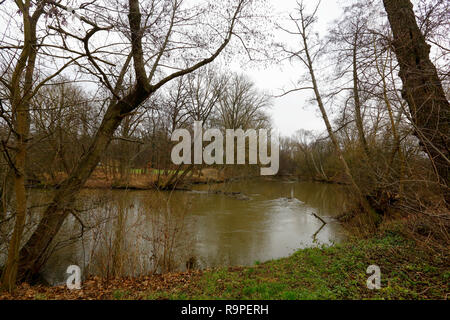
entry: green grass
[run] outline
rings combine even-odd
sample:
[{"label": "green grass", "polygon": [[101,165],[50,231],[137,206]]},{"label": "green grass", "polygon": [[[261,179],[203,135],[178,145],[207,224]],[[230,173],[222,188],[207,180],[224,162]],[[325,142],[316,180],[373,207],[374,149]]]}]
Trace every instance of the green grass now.
[{"label": "green grass", "polygon": [[[381,235],[376,235],[369,239],[361,240],[352,240],[342,244],[330,247],[310,248],[297,251],[290,257],[262,263],[256,260],[254,266],[244,267],[233,267],[188,273],[175,273],[141,279],[126,278],[113,280],[107,285],[100,279],[89,284],[80,292],[70,291],[63,287],[48,287],[23,285],[15,292],[15,296],[3,295],[3,299],[23,298],[30,299],[103,299],[124,300],[135,299],[218,300],[222,299],[235,300],[298,300],[321,299],[447,299],[449,291],[450,267],[448,251],[441,252],[426,250],[393,231],[386,231]],[[369,265],[378,265],[381,269],[381,290],[368,290],[366,283],[369,276],[366,272]]]},{"label": "green grass", "polygon": [[[394,233],[388,233],[381,236],[366,240],[355,241],[331,247],[312,248],[300,250],[288,258],[271,261],[244,268],[225,268],[204,272],[197,281],[183,287],[175,287],[168,291],[162,292],[154,291],[148,294],[147,299],[261,299],[265,300],[336,299],[445,299],[450,290],[448,283],[450,276],[448,258],[437,254],[430,254],[415,247],[414,243]],[[378,265],[381,269],[381,280],[382,288],[378,290],[369,290],[365,284],[369,276],[366,272],[368,265]]]},{"label": "green grass", "polygon": [[130,294],[130,292],[128,291],[120,290],[116,290],[112,293],[113,299],[118,300],[122,300],[129,296]]}]

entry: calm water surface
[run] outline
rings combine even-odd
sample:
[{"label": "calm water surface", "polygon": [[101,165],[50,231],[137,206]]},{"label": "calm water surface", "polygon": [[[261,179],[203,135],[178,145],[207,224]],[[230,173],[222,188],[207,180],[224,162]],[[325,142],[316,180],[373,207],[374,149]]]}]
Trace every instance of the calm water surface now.
[{"label": "calm water surface", "polygon": [[[80,225],[74,218],[69,220],[59,238],[61,244],[56,248],[43,273],[44,277],[52,284],[64,282],[67,265],[76,264],[92,273],[104,273],[112,269],[113,261],[119,253],[122,258],[121,267],[124,272],[137,275],[155,271],[155,257],[170,251],[174,257],[171,262],[173,270],[184,270],[188,265],[186,261],[193,261],[196,268],[223,266],[248,265],[288,256],[298,249],[324,244],[330,245],[341,241],[345,238],[342,226],[333,218],[343,211],[344,193],[340,186],[315,183],[273,181],[262,179],[256,179],[209,186],[205,185],[198,186],[192,191],[178,191],[171,194],[152,191],[123,191],[83,190],[80,202],[85,211],[80,214],[90,226],[99,226],[79,237]],[[328,223],[324,226],[312,213],[317,214]],[[41,191],[33,196],[41,200],[46,197]],[[246,196],[233,194],[240,191]]]}]

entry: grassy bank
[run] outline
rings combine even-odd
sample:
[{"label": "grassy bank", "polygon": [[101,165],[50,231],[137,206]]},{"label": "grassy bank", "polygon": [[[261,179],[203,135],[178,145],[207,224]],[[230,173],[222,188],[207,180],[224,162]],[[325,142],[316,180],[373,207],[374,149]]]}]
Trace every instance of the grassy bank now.
[{"label": "grassy bank", "polygon": [[[447,299],[450,291],[449,284],[450,273],[448,256],[419,248],[415,243],[393,232],[385,232],[370,239],[353,241],[332,247],[305,249],[299,251],[287,258],[261,263],[256,262],[253,267],[235,267],[186,273],[174,273],[161,276],[151,276],[138,279],[119,279],[106,281],[96,278],[84,282],[81,291],[70,291],[63,287],[47,287],[22,285],[13,295],[3,294],[0,298],[7,299]],[[380,265],[382,289],[372,291],[366,288],[367,275],[366,270],[369,265]]]}]

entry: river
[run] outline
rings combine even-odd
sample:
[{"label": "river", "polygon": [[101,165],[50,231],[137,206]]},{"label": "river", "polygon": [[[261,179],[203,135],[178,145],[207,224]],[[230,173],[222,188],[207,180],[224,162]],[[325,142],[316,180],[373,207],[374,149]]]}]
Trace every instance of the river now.
[{"label": "river", "polygon": [[[106,276],[127,274],[136,276],[153,272],[172,271],[182,271],[188,268],[205,268],[221,266],[244,266],[288,256],[300,248],[322,245],[330,245],[341,242],[345,237],[343,228],[335,218],[343,210],[345,195],[341,186],[316,183],[273,180],[260,178],[212,185],[198,185],[191,191],[159,192],[155,191],[97,190],[82,190],[77,212],[68,220],[58,238],[58,242],[43,272],[44,278],[51,284],[64,283],[66,267],[73,264],[80,266],[84,274],[95,274]],[[32,196],[35,202],[44,202],[49,196],[48,192],[35,191]],[[325,225],[313,213],[325,220]],[[82,231],[80,220],[85,225]]]}]

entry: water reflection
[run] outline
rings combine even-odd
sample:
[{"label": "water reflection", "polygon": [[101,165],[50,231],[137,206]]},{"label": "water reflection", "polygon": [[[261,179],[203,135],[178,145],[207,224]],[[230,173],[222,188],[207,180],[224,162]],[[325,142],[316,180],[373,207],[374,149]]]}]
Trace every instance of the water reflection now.
[{"label": "water reflection", "polygon": [[[77,238],[73,234],[80,231],[79,223],[74,219],[69,219],[60,235],[59,240],[66,239],[72,234],[72,243],[56,248],[44,271],[44,276],[52,283],[59,283],[65,280],[65,270],[69,264],[77,264],[86,272],[105,275],[105,269],[112,277],[116,272],[135,275],[161,270],[171,264],[170,268],[181,269],[191,266],[194,257],[196,267],[204,268],[225,265],[250,265],[256,262],[288,256],[297,249],[322,244],[330,244],[341,241],[344,237],[342,228],[333,217],[342,212],[344,203],[344,193],[339,186],[313,183],[291,183],[259,179],[209,186],[197,186],[193,192],[160,193],[153,191],[119,191],[87,190],[82,193],[79,203],[90,208],[83,213],[83,218],[97,227]],[[233,192],[243,192],[250,200],[233,196]],[[165,251],[171,251],[173,255],[162,262]],[[327,222],[326,226],[311,213],[317,214]],[[35,196],[43,200],[42,192],[38,191]],[[176,231],[176,237],[171,236]]]}]

